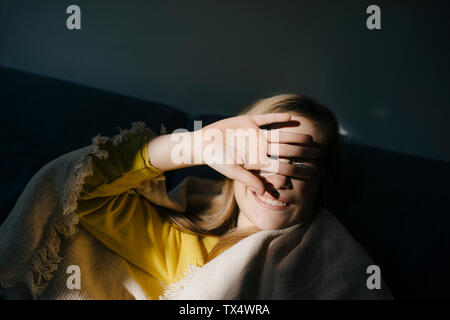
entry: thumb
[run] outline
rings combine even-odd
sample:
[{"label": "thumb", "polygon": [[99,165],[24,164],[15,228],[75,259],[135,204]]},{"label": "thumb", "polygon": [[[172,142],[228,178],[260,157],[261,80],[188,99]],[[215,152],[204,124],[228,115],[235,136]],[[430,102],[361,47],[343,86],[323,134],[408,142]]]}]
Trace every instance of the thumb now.
[{"label": "thumb", "polygon": [[238,165],[236,165],[233,169],[233,173],[234,179],[240,182],[245,184],[249,188],[254,191],[258,194],[262,195],[265,191],[264,184],[259,178],[249,171]]}]

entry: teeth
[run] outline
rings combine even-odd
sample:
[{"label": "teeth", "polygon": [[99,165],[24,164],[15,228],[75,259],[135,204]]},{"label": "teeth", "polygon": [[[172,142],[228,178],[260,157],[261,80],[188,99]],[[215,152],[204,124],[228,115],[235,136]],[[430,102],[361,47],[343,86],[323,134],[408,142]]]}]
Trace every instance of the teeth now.
[{"label": "teeth", "polygon": [[258,198],[262,201],[270,205],[275,206],[287,206],[287,203],[282,201],[271,199],[265,196],[261,196],[257,195]]}]

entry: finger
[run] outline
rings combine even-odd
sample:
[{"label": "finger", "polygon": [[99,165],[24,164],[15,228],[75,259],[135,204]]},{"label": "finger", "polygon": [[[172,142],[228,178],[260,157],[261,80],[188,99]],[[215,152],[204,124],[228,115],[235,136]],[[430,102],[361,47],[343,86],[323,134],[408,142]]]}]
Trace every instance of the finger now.
[{"label": "finger", "polygon": [[275,156],[287,158],[297,158],[307,160],[315,160],[320,159],[321,153],[319,148],[302,146],[298,145],[284,144],[270,143],[268,149],[268,156]]},{"label": "finger", "polygon": [[264,194],[265,190],[263,182],[255,175],[249,171],[240,166],[234,166],[233,169],[234,172],[231,175],[233,179],[238,181],[246,185],[256,193],[261,195]]},{"label": "finger", "polygon": [[291,115],[288,113],[271,113],[267,114],[253,115],[251,117],[255,122],[258,126],[261,126],[269,124],[282,122],[286,122],[291,120]]},{"label": "finger", "polygon": [[288,132],[279,130],[270,130],[266,133],[266,137],[269,142],[280,143],[286,143],[299,144],[308,145],[313,143],[313,138],[311,135],[292,132]]},{"label": "finger", "polygon": [[270,163],[268,163],[269,158],[268,155],[268,148],[269,146],[265,136],[261,136],[259,137],[258,154],[258,161],[257,163],[263,166],[266,165],[270,165]]},{"label": "finger", "polygon": [[302,179],[307,179],[311,178],[315,175],[317,171],[313,167],[309,166],[298,166],[277,160],[270,159],[271,166],[267,166],[260,169],[262,174],[272,173],[273,174],[279,174],[295,178]]}]

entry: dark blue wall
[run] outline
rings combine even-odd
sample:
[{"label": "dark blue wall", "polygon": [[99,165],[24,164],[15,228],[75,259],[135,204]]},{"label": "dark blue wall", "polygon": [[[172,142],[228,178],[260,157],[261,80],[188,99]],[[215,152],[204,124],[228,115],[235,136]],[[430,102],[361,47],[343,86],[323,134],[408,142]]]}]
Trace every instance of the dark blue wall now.
[{"label": "dark blue wall", "polygon": [[[343,128],[363,144],[420,156],[450,161],[449,86],[448,2],[444,1],[261,1],[190,1],[36,0],[0,0],[0,65],[76,82],[174,106],[192,114],[207,113],[233,114],[256,98],[271,92],[294,91],[311,95],[335,110]],[[365,26],[367,5],[377,3],[382,9],[382,30],[370,31]],[[82,9],[82,29],[78,31],[66,30],[66,7],[74,2]]]}]

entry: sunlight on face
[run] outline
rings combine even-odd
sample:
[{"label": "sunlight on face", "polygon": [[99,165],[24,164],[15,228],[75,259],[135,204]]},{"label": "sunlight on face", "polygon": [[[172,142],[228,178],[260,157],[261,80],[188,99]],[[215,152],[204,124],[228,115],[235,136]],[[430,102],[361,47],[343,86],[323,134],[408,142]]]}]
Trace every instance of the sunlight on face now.
[{"label": "sunlight on face", "polygon": [[[319,180],[318,173],[309,179],[298,179],[276,174],[259,175],[266,185],[266,190],[263,196],[259,197],[244,184],[234,180],[234,192],[237,203],[240,210],[238,220],[238,229],[242,229],[254,226],[262,230],[271,230],[287,228],[300,222],[312,213],[314,203],[319,185]],[[311,135],[314,142],[320,142],[320,130],[318,124],[314,121],[302,116],[292,116],[292,119],[299,121],[302,125],[295,127],[287,127],[279,130]],[[312,162],[304,162],[305,165],[313,168],[318,169],[318,163]],[[269,190],[276,190],[275,194]],[[279,161],[288,161],[286,158]]]}]

